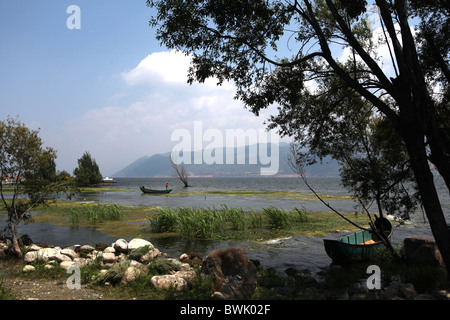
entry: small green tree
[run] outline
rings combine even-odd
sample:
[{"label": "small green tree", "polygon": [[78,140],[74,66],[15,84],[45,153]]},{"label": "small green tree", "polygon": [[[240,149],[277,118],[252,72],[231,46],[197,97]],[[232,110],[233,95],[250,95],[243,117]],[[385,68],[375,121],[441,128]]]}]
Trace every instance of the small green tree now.
[{"label": "small green tree", "polygon": [[96,162],[91,156],[89,152],[85,152],[82,157],[78,161],[78,167],[74,169],[74,174],[76,182],[79,186],[86,186],[99,184],[102,180],[102,176],[100,172],[99,167]]},{"label": "small green tree", "polygon": [[[46,199],[51,194],[56,196],[64,192],[70,197],[73,193],[72,182],[66,179],[62,180],[57,178],[55,165],[56,151],[49,147],[43,147],[42,139],[38,136],[39,130],[31,130],[18,120],[8,117],[7,121],[0,121],[0,193],[2,202],[7,214],[7,223],[4,231],[11,235],[13,250],[20,258],[22,254],[19,246],[18,227],[20,223],[31,219],[30,211],[38,205],[46,203]],[[4,190],[6,184],[10,185],[8,190]]]}]

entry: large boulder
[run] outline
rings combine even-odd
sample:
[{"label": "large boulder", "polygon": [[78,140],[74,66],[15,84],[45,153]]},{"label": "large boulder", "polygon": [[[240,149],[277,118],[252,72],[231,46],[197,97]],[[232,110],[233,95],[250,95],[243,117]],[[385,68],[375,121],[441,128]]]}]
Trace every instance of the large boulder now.
[{"label": "large boulder", "polygon": [[186,287],[188,283],[185,279],[176,275],[157,275],[159,276],[154,276],[151,278],[151,282],[155,288],[159,289],[160,290],[166,290],[170,288],[172,288],[178,291],[179,291]]},{"label": "large boulder", "polygon": [[112,246],[118,254],[119,253],[123,253],[127,254],[128,252],[128,242],[124,239],[118,239]]},{"label": "large boulder", "polygon": [[36,251],[31,251],[27,252],[24,256],[24,262],[27,263],[31,263],[35,261],[36,260],[42,260],[46,261],[51,260],[57,260],[58,258],[59,252],[57,249],[51,248],[42,248]]},{"label": "large boulder", "polygon": [[440,252],[435,242],[434,238],[430,237],[416,236],[411,236],[404,239],[404,244],[405,252],[408,263],[418,265],[439,266],[443,266],[443,260]]},{"label": "large boulder", "polygon": [[121,283],[126,284],[136,281],[139,276],[141,275],[141,271],[140,269],[133,266],[129,266],[125,271],[121,281]]},{"label": "large boulder", "polygon": [[152,243],[146,240],[138,238],[134,238],[136,239],[132,239],[128,244],[128,250],[131,251],[138,248],[147,246],[151,249],[155,248],[154,247]]},{"label": "large boulder", "polygon": [[78,258],[78,254],[73,250],[68,248],[66,248],[62,250],[61,249],[60,253],[69,257],[70,257],[71,260],[73,260],[77,258]]},{"label": "large boulder", "polygon": [[103,260],[104,263],[108,263],[107,264],[116,262],[118,259],[114,253],[107,252],[103,252],[102,256]]},{"label": "large boulder", "polygon": [[213,278],[216,292],[213,297],[223,299],[248,299],[253,293],[256,288],[257,282],[257,271],[255,266],[247,257],[244,250],[240,248],[232,248],[223,250],[219,249],[212,252],[204,259],[201,268],[201,275],[209,276]]}]

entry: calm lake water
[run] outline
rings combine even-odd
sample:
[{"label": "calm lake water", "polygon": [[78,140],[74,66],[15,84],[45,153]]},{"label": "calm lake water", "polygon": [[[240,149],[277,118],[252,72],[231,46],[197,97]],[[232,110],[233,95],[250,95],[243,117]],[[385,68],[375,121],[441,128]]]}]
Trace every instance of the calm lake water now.
[{"label": "calm lake water", "polygon": [[[174,178],[116,178],[117,183],[109,187],[120,189],[116,192],[88,192],[77,195],[74,200],[93,201],[105,204],[112,203],[135,206],[155,206],[175,208],[180,207],[216,207],[224,205],[246,209],[259,209],[273,206],[285,209],[304,208],[309,211],[330,211],[321,202],[316,200],[300,178],[288,178],[256,177],[254,178],[190,178],[190,188],[185,188],[179,180]],[[323,238],[296,236],[285,239],[276,239],[262,243],[223,241],[186,240],[177,238],[149,239],[156,247],[172,256],[178,256],[186,252],[195,251],[205,257],[211,250],[235,247],[241,247],[245,249],[249,258],[259,260],[263,266],[275,268],[281,272],[290,267],[298,269],[305,268],[316,272],[332,263],[323,248]],[[77,244],[111,243],[117,239],[97,231],[93,228],[74,228],[40,224],[20,225],[20,233],[29,235],[35,243],[50,243],[64,247]],[[396,226],[393,237],[393,242],[401,242],[406,237],[412,235],[431,235],[428,224],[424,220],[424,215],[420,212],[412,215],[412,223],[401,226],[394,222]],[[309,182],[314,189],[323,195],[342,198],[349,195],[341,186],[338,178],[310,178]],[[450,198],[442,179],[437,178],[437,183],[446,217],[450,222]],[[247,195],[224,195],[198,194],[207,191],[237,191],[262,191],[270,193],[263,196]],[[333,207],[342,212],[355,212],[355,203],[350,200],[328,201]],[[155,189],[164,189],[167,182],[172,190],[171,195],[155,195],[143,194],[139,189],[140,185]],[[303,200],[291,197],[275,197],[269,192],[294,192],[311,199]],[[337,238],[344,234],[330,234],[325,238]],[[0,220],[0,228],[4,222]]]}]

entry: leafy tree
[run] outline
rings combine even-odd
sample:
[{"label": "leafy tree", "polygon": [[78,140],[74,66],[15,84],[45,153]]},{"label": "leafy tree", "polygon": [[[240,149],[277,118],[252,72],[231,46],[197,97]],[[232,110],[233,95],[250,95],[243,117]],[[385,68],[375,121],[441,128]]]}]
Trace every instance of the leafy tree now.
[{"label": "leafy tree", "polygon": [[[366,0],[276,0],[272,1],[254,0],[202,0],[192,1],[170,0],[164,1],[148,0],[146,4],[157,9],[157,14],[149,21],[153,27],[157,27],[157,38],[170,49],[176,48],[194,56],[188,77],[190,83],[213,77],[219,82],[231,81],[237,86],[236,96],[255,114],[272,105],[278,105],[279,115],[271,119],[271,124],[280,127],[281,134],[289,134],[284,128],[295,128],[297,137],[306,136],[331,145],[332,141],[321,137],[322,132],[332,139],[333,124],[345,123],[356,110],[340,105],[341,95],[330,93],[328,87],[311,88],[310,81],[337,77],[352,94],[356,94],[369,103],[380,116],[387,121],[401,139],[409,158],[410,164],[430,226],[447,268],[450,274],[450,235],[428,162],[435,166],[450,190],[450,142],[449,127],[448,80],[445,76],[449,53],[444,41],[433,38],[438,49],[433,51],[435,60],[447,63],[435,63],[432,68],[418,50],[418,43],[432,44],[425,33],[414,36],[411,30],[410,19],[415,13],[423,21],[422,26],[440,1],[375,0],[369,4]],[[384,72],[377,49],[382,44],[388,45],[393,75]],[[373,4],[377,10],[382,31],[380,39],[375,38],[368,11]],[[321,126],[317,120],[317,130],[312,130],[301,121],[305,114],[323,119]],[[440,26],[448,23],[448,11],[441,9],[438,23],[430,28],[435,37]],[[292,56],[277,58],[278,50],[286,45]],[[347,61],[342,61],[339,48],[347,49],[349,53]],[[439,95],[431,94],[437,83],[441,86]],[[334,100],[331,105],[323,104],[327,95]]]},{"label": "leafy tree", "polygon": [[[283,113],[275,117],[271,116],[272,126],[279,125],[284,133],[295,137],[298,145],[293,151],[296,162],[302,161],[304,166],[312,164],[326,156],[330,155],[342,165],[340,170],[342,183],[365,208],[369,207],[372,202],[376,203],[380,217],[386,212],[391,215],[401,211],[406,216],[418,206],[418,198],[414,191],[415,184],[410,166],[409,158],[402,140],[395,131],[390,122],[381,115],[374,112],[372,105],[348,87],[336,76],[317,80],[320,88],[326,88],[327,94],[319,95],[310,107],[318,106],[316,108],[304,109],[305,113],[299,113],[298,108],[285,106]],[[296,118],[295,126],[289,119]],[[307,132],[317,132],[314,135]]]},{"label": "leafy tree", "polygon": [[86,186],[99,184],[102,180],[102,176],[100,172],[99,167],[96,162],[91,156],[89,152],[85,152],[82,157],[78,161],[78,167],[74,169],[74,174],[77,184],[81,186]]},{"label": "leafy tree", "polygon": [[358,144],[359,151],[352,155],[346,156],[340,169],[342,184],[349,189],[364,207],[368,208],[372,202],[376,203],[380,218],[385,214],[400,214],[409,219],[409,213],[418,208],[420,198],[416,191],[416,186],[407,153],[398,136],[386,119],[376,118],[370,120],[365,131],[362,132]]},{"label": "leafy tree", "polygon": [[[38,136],[39,131],[29,129],[22,123],[18,120],[9,117],[6,121],[0,121],[0,168],[1,174],[0,187],[0,191],[2,202],[7,214],[7,222],[5,231],[11,235],[13,248],[14,252],[19,256],[23,256],[19,246],[18,227],[20,223],[31,219],[30,211],[38,205],[45,204],[49,195],[57,195],[63,192],[70,196],[73,191],[70,181],[57,179],[55,169],[55,163],[56,153],[54,149],[47,147],[43,147],[42,139]],[[12,185],[12,196],[6,195],[6,193],[11,193],[11,189],[5,190],[4,187],[7,183]]]}]

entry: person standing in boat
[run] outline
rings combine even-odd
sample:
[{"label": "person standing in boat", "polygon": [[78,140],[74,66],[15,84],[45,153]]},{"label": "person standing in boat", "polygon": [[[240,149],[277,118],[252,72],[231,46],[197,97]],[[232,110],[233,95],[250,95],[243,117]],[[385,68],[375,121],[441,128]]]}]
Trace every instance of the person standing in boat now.
[{"label": "person standing in boat", "polygon": [[168,190],[168,183],[166,181],[166,190]]}]

